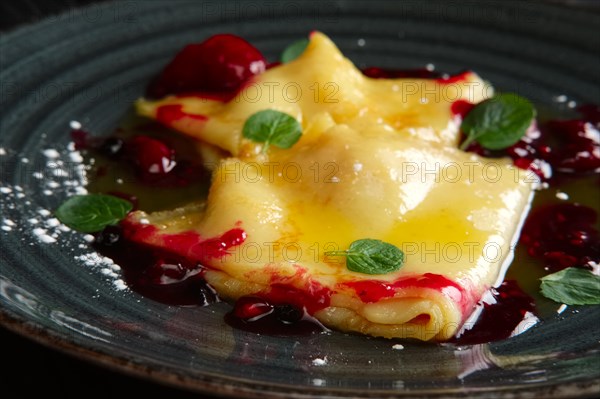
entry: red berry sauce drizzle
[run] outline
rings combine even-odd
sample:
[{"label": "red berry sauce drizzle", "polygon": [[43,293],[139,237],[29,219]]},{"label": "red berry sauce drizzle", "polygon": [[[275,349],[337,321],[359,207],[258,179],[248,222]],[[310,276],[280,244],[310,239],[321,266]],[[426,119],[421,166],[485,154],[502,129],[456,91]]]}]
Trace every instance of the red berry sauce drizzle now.
[{"label": "red berry sauce drizzle", "polygon": [[524,292],[515,280],[505,280],[499,287],[492,289],[493,303],[484,302],[480,304],[481,308],[481,312],[473,327],[462,332],[460,336],[451,340],[451,342],[461,345],[471,345],[501,340],[512,336],[521,324],[531,315],[536,315],[536,306],[533,298]]},{"label": "red berry sauce drizzle", "polygon": [[[185,46],[149,85],[146,95],[150,99],[170,95],[194,95],[224,101],[229,100],[256,75],[271,67],[259,51],[243,39],[233,35],[215,35],[204,42]],[[531,170],[552,187],[563,179],[592,174],[600,170],[599,106],[586,105],[579,108],[582,118],[574,120],[555,120],[532,126],[521,140],[504,151],[489,151],[474,143],[466,150],[488,157],[510,157],[518,168]],[[95,247],[122,267],[124,278],[131,289],[154,300],[173,305],[204,306],[219,300],[215,290],[202,279],[204,268],[201,263],[165,250],[138,244],[126,239],[127,232],[123,233],[123,227],[108,227],[96,236]],[[547,272],[553,272],[568,267],[588,267],[591,262],[600,262],[600,244],[598,232],[594,227],[596,211],[576,203],[563,203],[535,208],[526,221],[520,241],[530,256],[543,261]],[[277,335],[310,334],[327,330],[311,314],[327,306],[330,292],[299,289],[282,284],[273,284],[268,292],[239,298],[224,320],[233,327],[255,333]],[[186,185],[210,178],[207,173],[180,159],[168,143],[141,134],[125,140],[117,137],[94,138],[81,130],[75,130],[72,136],[77,148],[99,153],[132,168],[140,182],[160,187]],[[520,288],[516,281],[508,280],[492,291],[493,303],[481,303],[481,313],[475,325],[453,340],[455,344],[475,344],[504,339],[512,335],[527,316],[536,313],[535,301]],[[466,74],[448,75],[425,69],[395,70],[370,67],[362,71],[370,78],[411,78],[434,79],[445,84],[462,80]],[[464,118],[474,105],[462,100],[453,103],[452,110],[457,117]],[[163,119],[181,113],[181,108],[169,108]],[[129,197],[118,191],[118,196]]]},{"label": "red berry sauce drizzle", "polygon": [[124,239],[123,230],[120,226],[109,226],[96,235],[94,246],[102,255],[110,257],[122,268],[124,280],[130,289],[155,301],[171,305],[188,306],[205,306],[219,301],[217,294],[204,280],[202,276],[202,269],[198,262],[192,261],[168,251],[132,242]]}]

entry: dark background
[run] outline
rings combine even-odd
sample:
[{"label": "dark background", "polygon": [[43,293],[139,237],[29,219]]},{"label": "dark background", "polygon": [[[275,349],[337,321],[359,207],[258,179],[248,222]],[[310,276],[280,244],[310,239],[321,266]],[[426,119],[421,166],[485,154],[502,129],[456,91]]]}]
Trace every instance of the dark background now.
[{"label": "dark background", "polygon": [[[150,381],[124,375],[73,357],[33,342],[0,326],[0,397],[5,399],[39,397],[40,393],[47,397],[57,397],[61,399],[98,397],[113,398],[133,397],[138,398],[148,398],[161,397],[172,399],[204,398],[209,399],[214,397],[204,395],[200,395],[156,384]],[[1,0],[0,4],[0,35],[26,23],[34,23],[49,15],[100,1],[94,0]]]}]

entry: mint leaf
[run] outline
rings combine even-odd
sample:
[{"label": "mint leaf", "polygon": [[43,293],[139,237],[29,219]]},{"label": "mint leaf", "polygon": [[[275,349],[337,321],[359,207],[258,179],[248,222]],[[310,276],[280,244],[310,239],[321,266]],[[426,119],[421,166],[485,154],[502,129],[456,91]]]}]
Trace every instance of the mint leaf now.
[{"label": "mint leaf", "polygon": [[243,136],[256,142],[264,143],[263,150],[264,154],[270,145],[274,145],[280,148],[285,149],[292,147],[300,138],[302,134],[302,128],[299,122],[291,116],[285,113],[274,110],[263,110],[254,114],[247,119],[243,127]]},{"label": "mint leaf", "polygon": [[301,39],[289,45],[282,53],[280,59],[282,63],[288,63],[294,60],[300,56],[305,50],[309,43],[309,39]]},{"label": "mint leaf", "polygon": [[326,256],[346,256],[346,267],[351,271],[367,274],[384,274],[398,270],[403,265],[404,259],[404,254],[400,249],[393,245],[376,239],[363,239],[352,242],[347,251],[330,251],[324,252]]},{"label": "mint leaf", "polygon": [[461,129],[466,136],[465,141],[461,144],[461,149],[466,149],[473,141],[477,141],[482,147],[492,150],[504,149],[516,143],[526,132],[536,115],[535,108],[528,100],[513,93],[504,93],[495,96],[476,105],[467,115],[461,125]]},{"label": "mint leaf", "polygon": [[600,304],[600,276],[596,275],[585,269],[571,267],[541,278],[541,292],[544,296],[557,302],[569,305],[589,305]]},{"label": "mint leaf", "polygon": [[129,201],[109,195],[99,194],[91,194],[87,195],[80,195],[74,196],[65,201],[55,212],[56,217],[64,224],[78,231],[88,233],[100,231],[106,226],[118,223],[121,220],[132,210],[132,205]]}]

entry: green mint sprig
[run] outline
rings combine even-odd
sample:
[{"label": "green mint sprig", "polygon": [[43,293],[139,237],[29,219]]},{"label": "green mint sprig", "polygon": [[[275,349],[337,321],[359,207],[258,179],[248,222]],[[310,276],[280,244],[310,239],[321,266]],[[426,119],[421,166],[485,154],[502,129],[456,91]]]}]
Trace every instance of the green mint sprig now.
[{"label": "green mint sprig", "polygon": [[575,267],[571,267],[541,278],[541,293],[546,297],[556,302],[571,305],[595,305],[600,304],[600,276],[594,274],[587,270]]},{"label": "green mint sprig", "polygon": [[346,256],[346,267],[351,271],[367,274],[386,274],[397,270],[402,267],[404,260],[404,253],[400,249],[393,245],[376,239],[361,239],[351,243],[349,249],[344,251],[327,251],[323,254],[327,256]]},{"label": "green mint sprig", "polygon": [[282,112],[268,109],[256,113],[250,116],[246,121],[243,127],[243,137],[259,143],[263,143],[262,153],[266,153],[270,145],[285,149],[291,148],[300,138],[302,134],[302,128],[299,122],[291,116]]},{"label": "green mint sprig", "polygon": [[513,93],[505,93],[497,95],[478,104],[470,111],[462,122],[461,129],[466,137],[460,148],[464,151],[472,142],[477,141],[482,147],[492,150],[504,149],[516,143],[526,132],[536,115],[536,111],[532,104],[526,99]]},{"label": "green mint sprig", "polygon": [[55,212],[56,217],[63,223],[69,227],[80,232],[89,233],[100,231],[106,226],[115,224],[122,220],[133,208],[132,204],[128,201],[114,196],[102,194],[90,194],[88,195],[80,195],[74,196],[65,201]]},{"label": "green mint sprig", "polygon": [[309,39],[305,38],[296,41],[291,44],[285,48],[281,55],[280,60],[283,63],[288,63],[294,60],[300,56],[305,50],[309,43]]}]

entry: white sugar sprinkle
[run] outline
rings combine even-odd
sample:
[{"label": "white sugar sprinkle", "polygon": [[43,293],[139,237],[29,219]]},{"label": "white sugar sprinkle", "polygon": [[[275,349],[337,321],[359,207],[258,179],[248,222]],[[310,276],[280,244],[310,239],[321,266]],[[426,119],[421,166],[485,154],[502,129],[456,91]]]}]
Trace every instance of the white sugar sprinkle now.
[{"label": "white sugar sprinkle", "polygon": [[46,148],[43,152],[44,156],[45,156],[48,158],[55,159],[60,157],[60,153],[55,149],[51,148],[47,149]]},{"label": "white sugar sprinkle", "polygon": [[400,344],[394,344],[392,347],[392,349],[397,350],[403,350],[404,348],[404,346]]},{"label": "white sugar sprinkle", "polygon": [[52,174],[56,177],[68,177],[68,172],[64,170],[65,169],[57,168],[53,170]]},{"label": "white sugar sprinkle", "polygon": [[74,151],[69,153],[69,157],[72,162],[75,162],[79,163],[84,161],[83,157],[79,151]]},{"label": "white sugar sprinkle", "polygon": [[328,364],[328,360],[326,355],[325,357],[321,358],[316,358],[312,360],[312,364],[315,366],[323,366]]},{"label": "white sugar sprinkle", "polygon": [[56,227],[60,225],[60,221],[58,219],[54,218],[51,218],[46,221],[46,225],[49,227]]},{"label": "white sugar sprinkle", "polygon": [[56,238],[49,235],[48,235],[46,230],[41,228],[35,228],[34,230],[33,228],[33,233],[38,239],[40,241],[43,243],[52,243],[56,242]]},{"label": "white sugar sprinkle", "polygon": [[83,238],[86,242],[90,243],[94,242],[95,239],[93,235],[89,234],[87,234],[83,236]]},{"label": "white sugar sprinkle", "polygon": [[563,200],[568,200],[569,198],[568,194],[567,194],[563,192],[557,192],[556,194],[556,198]]},{"label": "white sugar sprinkle", "polygon": [[563,103],[567,101],[567,96],[563,94],[564,95],[559,95],[554,97],[554,100],[559,103]]},{"label": "white sugar sprinkle", "polygon": [[[71,142],[66,147],[42,148],[38,153],[35,159],[35,169],[29,172],[34,182],[34,187],[4,184],[0,184],[2,214],[0,218],[0,232],[26,231],[34,240],[29,239],[28,245],[33,246],[43,244],[53,245],[67,243],[68,247],[61,247],[71,250],[75,261],[82,267],[91,267],[95,272],[104,276],[114,285],[114,290],[127,290],[127,286],[121,278],[121,267],[108,257],[104,257],[93,251],[89,244],[94,241],[94,236],[90,234],[85,235],[75,232],[55,217],[50,210],[39,207],[36,202],[28,199],[29,191],[33,190],[47,196],[67,197],[78,194],[87,194],[87,172],[93,163],[93,159],[86,163],[82,153],[76,150],[75,143]],[[16,160],[25,164],[34,164],[34,159],[20,157]],[[12,211],[17,205],[23,209],[18,219],[14,217]],[[81,123],[72,120],[71,127],[75,129],[81,128]],[[0,155],[7,155],[11,151],[0,146]],[[40,157],[42,162],[38,163]]]},{"label": "white sugar sprinkle", "polygon": [[79,186],[75,187],[75,194],[80,195],[84,195],[88,193],[88,190],[84,187]]}]

